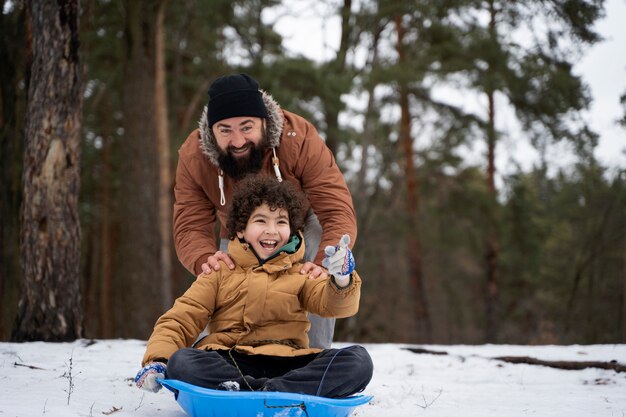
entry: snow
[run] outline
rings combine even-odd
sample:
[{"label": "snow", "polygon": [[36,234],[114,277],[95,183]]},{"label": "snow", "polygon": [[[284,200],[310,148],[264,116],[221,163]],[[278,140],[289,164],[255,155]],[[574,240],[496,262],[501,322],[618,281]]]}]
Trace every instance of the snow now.
[{"label": "snow", "polygon": [[[545,360],[589,361],[614,361],[626,365],[626,345],[523,346],[503,345],[462,346],[424,345],[419,347],[432,351],[447,352],[449,355],[415,354],[404,348],[417,346],[392,344],[365,344],[375,364],[374,378],[364,393],[375,396],[371,403],[356,409],[354,417],[455,416],[471,417],[484,416],[609,416],[622,417],[626,415],[626,373],[590,368],[578,371],[569,371],[533,365],[511,364],[492,359],[501,356],[528,356]],[[147,416],[182,417],[186,416],[169,391],[164,389],[155,394],[141,391],[134,386],[132,379],[138,370],[145,347],[145,340],[80,340],[73,343],[0,343],[0,417],[63,416]]]}]

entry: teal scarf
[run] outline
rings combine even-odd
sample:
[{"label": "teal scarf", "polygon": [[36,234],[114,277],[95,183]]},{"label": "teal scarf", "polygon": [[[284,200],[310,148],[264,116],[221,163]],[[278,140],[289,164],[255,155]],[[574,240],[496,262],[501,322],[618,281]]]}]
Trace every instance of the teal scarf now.
[{"label": "teal scarf", "polygon": [[[277,256],[282,252],[285,252],[289,254],[292,254],[296,252],[300,246],[301,240],[297,234],[292,234],[288,242],[266,259],[264,260],[259,259],[261,265],[269,261]],[[259,258],[256,252],[255,255]]]}]

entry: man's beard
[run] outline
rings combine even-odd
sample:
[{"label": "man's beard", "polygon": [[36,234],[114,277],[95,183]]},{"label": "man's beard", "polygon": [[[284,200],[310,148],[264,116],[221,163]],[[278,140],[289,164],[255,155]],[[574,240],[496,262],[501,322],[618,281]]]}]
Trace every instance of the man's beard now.
[{"label": "man's beard", "polygon": [[248,155],[240,158],[234,157],[228,148],[224,151],[218,147],[217,149],[218,155],[218,162],[220,167],[226,175],[236,180],[238,180],[249,174],[258,173],[261,168],[265,152],[268,148],[268,142],[264,134],[263,137],[256,146],[250,142],[251,149]]}]

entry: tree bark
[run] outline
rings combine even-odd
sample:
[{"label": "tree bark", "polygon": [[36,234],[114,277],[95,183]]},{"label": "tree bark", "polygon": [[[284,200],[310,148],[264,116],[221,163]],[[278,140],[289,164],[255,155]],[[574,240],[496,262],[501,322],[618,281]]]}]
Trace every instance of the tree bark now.
[{"label": "tree bark", "polygon": [[101,338],[110,338],[114,335],[113,321],[111,317],[112,305],[112,301],[111,296],[112,292],[113,270],[113,264],[112,260],[114,251],[113,248],[111,214],[112,208],[111,197],[112,193],[111,188],[111,142],[112,134],[111,105],[109,95],[105,93],[103,102],[102,151],[102,166],[100,182],[100,193],[102,212],[100,240],[101,260],[99,310],[99,329]]},{"label": "tree bark", "polygon": [[21,244],[20,257],[22,273],[21,289],[22,293],[12,337],[13,341],[70,341],[82,337],[82,313],[79,288],[80,242],[80,228],[78,212],[82,91],[81,84],[82,70],[79,58],[78,23],[79,9],[78,0],[59,1],[55,2],[28,1],[32,24],[33,60],[28,97],[25,137],[24,168],[22,180],[24,193],[21,211]]},{"label": "tree bark", "polygon": [[168,116],[164,37],[164,20],[165,2],[161,2],[157,13],[156,34],[156,83],[155,87],[156,127],[159,179],[159,219],[160,245],[160,258],[161,266],[160,271],[162,306],[164,310],[169,309],[173,303],[172,288],[172,216],[172,175],[170,161],[170,142]]},{"label": "tree bark", "polygon": [[[407,256],[409,267],[409,278],[414,297],[415,317],[417,328],[417,341],[421,343],[429,342],[432,335],[429,312],[423,276],[422,255],[419,230],[419,185],[414,164],[413,141],[411,134],[411,120],[409,108],[409,94],[405,81],[399,80],[399,102],[401,110],[400,136],[399,141],[402,147],[404,158],[406,189],[406,212],[409,225],[409,231],[407,235]],[[398,62],[401,67],[405,61],[403,42],[405,31],[402,21],[402,16],[396,16]]]},{"label": "tree bark", "polygon": [[[20,216],[20,205],[22,196],[21,183],[23,151],[23,126],[26,98],[22,85],[27,83],[23,69],[30,54],[31,46],[27,41],[25,7],[10,13],[0,14],[0,88],[0,179],[0,242],[0,340],[9,340],[16,313],[19,299],[20,273],[19,250]],[[1,7],[7,2],[0,2]]]},{"label": "tree bark", "polygon": [[120,219],[120,237],[115,256],[113,298],[116,304],[113,310],[116,334],[121,337],[146,338],[150,335],[155,321],[163,311],[163,305],[160,275],[160,233],[158,225],[159,215],[159,177],[157,147],[156,114],[156,30],[157,14],[161,0],[127,0],[125,4],[126,16],[125,28],[126,54],[123,84],[124,137],[121,143],[122,173],[119,201],[116,218]]}]

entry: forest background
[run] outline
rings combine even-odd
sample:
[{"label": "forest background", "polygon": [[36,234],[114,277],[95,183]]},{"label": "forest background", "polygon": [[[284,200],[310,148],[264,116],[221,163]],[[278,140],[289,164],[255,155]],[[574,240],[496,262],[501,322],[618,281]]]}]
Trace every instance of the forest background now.
[{"label": "forest background", "polygon": [[[603,163],[593,153],[601,137],[589,126],[590,91],[573,67],[593,44],[603,41],[593,26],[604,14],[604,0],[529,1],[468,0],[420,1],[136,0],[67,0],[44,6],[35,1],[20,3],[4,0],[0,24],[0,134],[0,337],[4,340],[70,340],[74,338],[147,338],[156,319],[195,279],[177,261],[172,244],[171,221],[173,177],[179,145],[198,122],[211,80],[226,73],[247,72],[284,107],[314,121],[345,174],[357,209],[359,235],[354,251],[365,282],[359,316],[337,322],[336,341],[431,343],[614,343],[626,341],[626,170]],[[297,10],[318,10],[324,4],[325,18],[340,18],[339,48],[321,62],[287,48],[276,27],[282,19],[293,19]],[[524,140],[538,157],[529,167],[512,158],[505,172],[498,172],[495,163],[503,147]],[[71,72],[60,78],[53,68]],[[626,126],[626,114],[614,122]]]}]

